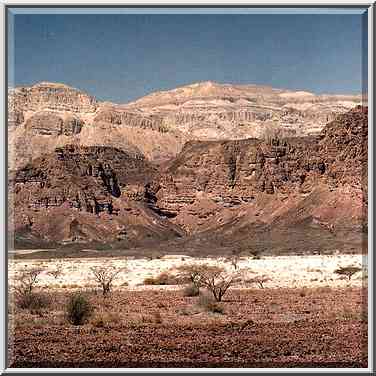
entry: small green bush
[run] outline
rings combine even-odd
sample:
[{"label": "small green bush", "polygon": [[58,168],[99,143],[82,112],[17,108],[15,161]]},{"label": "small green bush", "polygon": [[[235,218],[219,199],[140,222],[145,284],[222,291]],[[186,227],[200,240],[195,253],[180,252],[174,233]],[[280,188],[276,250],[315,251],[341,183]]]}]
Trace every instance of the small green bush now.
[{"label": "small green bush", "polygon": [[66,309],[66,315],[68,322],[74,325],[83,325],[92,315],[93,309],[90,303],[86,297],[80,293],[75,293],[70,296]]}]

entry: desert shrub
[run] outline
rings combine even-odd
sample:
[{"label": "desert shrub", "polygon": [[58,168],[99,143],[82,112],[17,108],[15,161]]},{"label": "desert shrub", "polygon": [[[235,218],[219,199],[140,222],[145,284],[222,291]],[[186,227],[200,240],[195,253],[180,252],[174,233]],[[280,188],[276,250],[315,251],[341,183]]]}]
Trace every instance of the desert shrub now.
[{"label": "desert shrub", "polygon": [[40,268],[33,268],[29,270],[25,269],[19,274],[15,276],[15,284],[14,288],[17,293],[22,295],[32,293],[33,290],[38,283],[40,274],[44,271]]},{"label": "desert shrub", "polygon": [[205,309],[208,312],[223,314],[224,310],[220,303],[215,300],[212,296],[206,293],[202,293],[199,297],[198,304],[201,308]]},{"label": "desert shrub", "polygon": [[171,274],[166,272],[161,272],[158,276],[154,277],[148,277],[144,279],[144,285],[173,285],[178,284],[178,280],[175,276]]},{"label": "desert shrub", "polygon": [[189,282],[193,285],[199,290],[200,286],[200,276],[201,272],[205,269],[206,265],[199,265],[191,264],[189,265],[182,265],[177,268],[176,267],[177,273],[177,277],[181,283],[189,283]]},{"label": "desert shrub", "polygon": [[102,292],[104,296],[111,292],[114,280],[118,277],[119,273],[123,271],[125,269],[123,268],[119,268],[104,266],[99,266],[95,267],[91,267],[90,269],[93,275],[95,280],[98,284],[102,290]]},{"label": "desert shrub", "polygon": [[38,268],[34,268],[29,270],[25,269],[20,274],[15,277],[15,283],[14,287],[15,293],[14,297],[16,306],[22,309],[29,309],[30,311],[39,312],[43,309],[48,308],[51,302],[50,297],[46,294],[39,292],[34,292],[35,288],[39,281],[39,277],[43,270],[44,269]]},{"label": "desert shrub", "polygon": [[342,276],[345,276],[349,279],[347,280],[351,280],[352,276],[358,272],[360,272],[362,269],[360,267],[354,266],[343,266],[345,267],[341,267],[335,270],[334,273],[335,273]]},{"label": "desert shrub", "polygon": [[213,266],[208,266],[200,272],[199,277],[200,284],[213,294],[213,296],[217,302],[220,302],[225,294],[232,284],[236,279],[236,275],[228,273],[221,267]]},{"label": "desert shrub", "polygon": [[204,264],[202,265],[185,265],[178,268],[178,277],[182,280],[189,280],[199,291],[201,287],[205,287],[209,291],[212,293],[216,301],[220,302],[230,286],[236,279],[237,274],[228,273],[221,267]]},{"label": "desert shrub", "polygon": [[45,293],[37,292],[29,292],[21,294],[16,294],[15,299],[16,306],[21,309],[27,309],[33,312],[39,313],[42,310],[48,308],[51,304],[51,297]]},{"label": "desert shrub", "polygon": [[265,283],[270,281],[271,279],[265,275],[259,275],[261,276],[256,276],[252,278],[247,280],[246,283],[252,283],[256,284],[262,289],[264,289],[264,285]]},{"label": "desert shrub", "polygon": [[120,315],[116,312],[104,312],[102,311],[95,314],[91,321],[91,323],[94,327],[99,328],[105,328],[112,327],[118,325],[121,321]]},{"label": "desert shrub", "polygon": [[193,284],[191,284],[187,286],[183,289],[183,296],[188,297],[194,297],[199,296],[199,294],[200,292],[198,287]]},{"label": "desert shrub", "polygon": [[79,292],[80,293],[75,293],[70,295],[66,308],[66,315],[68,322],[74,325],[82,325],[92,316],[93,310],[92,306],[87,298],[83,294]]}]

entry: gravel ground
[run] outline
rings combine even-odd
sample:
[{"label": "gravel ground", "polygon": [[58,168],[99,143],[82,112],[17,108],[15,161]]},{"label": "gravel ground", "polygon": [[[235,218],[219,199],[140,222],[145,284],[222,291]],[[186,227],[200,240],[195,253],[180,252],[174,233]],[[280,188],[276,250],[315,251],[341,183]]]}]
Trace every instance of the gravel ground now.
[{"label": "gravel ground", "polygon": [[181,291],[145,291],[117,290],[110,297],[104,298],[100,295],[87,295],[96,309],[93,318],[83,326],[72,326],[64,320],[64,305],[70,291],[53,292],[54,304],[48,311],[33,314],[25,310],[16,310],[11,316],[12,325],[10,347],[11,367],[190,367],[254,368],[271,367],[319,367],[340,368],[367,367],[367,337],[366,290],[354,288],[337,289],[322,287],[315,289],[268,289],[230,290],[221,304],[223,310],[222,314],[209,312],[198,305],[199,297],[184,297]]}]

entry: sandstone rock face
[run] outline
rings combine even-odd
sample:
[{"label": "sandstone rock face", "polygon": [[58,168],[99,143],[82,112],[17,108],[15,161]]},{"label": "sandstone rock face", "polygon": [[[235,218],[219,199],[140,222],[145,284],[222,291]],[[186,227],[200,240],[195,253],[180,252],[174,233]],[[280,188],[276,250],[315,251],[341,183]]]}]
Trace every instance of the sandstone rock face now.
[{"label": "sandstone rock face", "polygon": [[10,109],[17,109],[36,111],[46,109],[61,111],[80,112],[94,112],[97,107],[97,102],[95,98],[81,91],[62,84],[43,82],[30,87],[23,87],[17,88],[10,92],[9,99],[9,105]]},{"label": "sandstone rock face", "polygon": [[315,95],[307,92],[296,92],[253,85],[234,85],[220,84],[213,82],[203,82],[190,85],[173,90],[151,94],[127,105],[126,108],[140,110],[146,115],[153,115],[163,118],[163,123],[170,129],[176,128],[187,133],[194,139],[240,139],[263,136],[265,125],[284,129],[285,133],[298,136],[319,133],[325,124],[335,118],[337,114],[344,113],[361,102],[361,96],[355,96]]},{"label": "sandstone rock face", "polygon": [[23,111],[17,110],[12,110],[14,111],[10,111],[9,115],[8,124],[9,129],[12,130],[13,128],[18,126],[24,122],[24,120]]},{"label": "sandstone rock face", "polygon": [[41,135],[54,136],[56,137],[62,135],[68,136],[72,136],[80,133],[83,125],[83,123],[77,116],[71,115],[66,116],[62,116],[54,112],[48,111],[41,111],[35,113],[30,117],[28,119],[25,124],[25,128],[29,135]]},{"label": "sandstone rock face", "polygon": [[131,127],[136,127],[144,129],[151,129],[158,130],[163,132],[162,125],[162,118],[157,116],[151,115],[146,115],[146,116],[141,113],[119,110],[115,107],[105,108],[99,110],[93,122],[102,122],[111,124],[122,125],[122,124],[127,125]]},{"label": "sandstone rock face", "polygon": [[341,184],[346,183],[359,187],[367,188],[368,164],[368,107],[363,107],[359,106],[349,112],[339,116],[332,122],[327,125],[323,130],[323,139],[320,144],[320,151],[324,158],[328,166],[328,174]]},{"label": "sandstone rock face", "polygon": [[103,209],[111,212],[111,201],[113,197],[120,197],[121,193],[120,187],[129,184],[141,184],[142,190],[146,180],[155,173],[155,169],[143,158],[138,156],[134,157],[114,148],[102,147],[77,147],[72,145],[56,149],[54,154],[38,158],[31,164],[17,171],[14,176],[14,188],[19,198],[23,197],[27,199],[27,205],[39,209],[62,205],[66,203],[70,206],[96,214]]},{"label": "sandstone rock face", "polygon": [[[101,145],[119,148],[127,152],[138,152],[146,156],[149,160],[163,163],[177,155],[187,140],[235,140],[264,137],[267,132],[282,131],[284,135],[299,136],[319,133],[325,124],[339,114],[344,113],[361,101],[361,96],[334,96],[324,95],[318,96],[311,93],[282,90],[253,85],[226,85],[210,82],[199,83],[164,92],[154,93],[129,104],[119,105],[98,102],[95,98],[81,91],[62,84],[43,82],[30,87],[23,87],[9,90],[9,145],[19,145],[11,151],[11,169],[19,168],[44,153],[50,153],[57,147],[72,144],[87,146]],[[25,138],[29,140],[28,145],[22,146]]]}]

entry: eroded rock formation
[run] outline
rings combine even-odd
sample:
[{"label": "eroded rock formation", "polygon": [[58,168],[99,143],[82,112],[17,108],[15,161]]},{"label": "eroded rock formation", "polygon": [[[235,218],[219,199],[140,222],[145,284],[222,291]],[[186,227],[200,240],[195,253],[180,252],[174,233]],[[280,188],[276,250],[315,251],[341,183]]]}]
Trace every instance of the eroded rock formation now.
[{"label": "eroded rock formation", "polygon": [[95,98],[79,90],[63,84],[44,82],[28,87],[22,87],[11,90],[9,94],[9,106],[10,110],[35,111],[47,109],[51,110],[77,112],[94,112],[96,109],[98,104]]},{"label": "eroded rock formation", "polygon": [[194,234],[211,228],[216,230],[226,224],[234,231],[238,221],[244,226],[257,223],[266,226],[288,226],[304,223],[314,226],[321,226],[325,229],[338,229],[361,232],[366,222],[367,202],[367,183],[365,173],[367,169],[367,109],[360,106],[328,124],[321,135],[295,138],[273,139],[268,142],[255,139],[236,141],[189,142],[160,178],[151,185],[154,189],[149,195],[155,198],[153,206],[162,213],[168,213],[173,222],[180,225],[189,233]]},{"label": "eroded rock formation", "polygon": [[[11,150],[11,169],[19,168],[40,155],[51,152],[57,147],[72,144],[87,146],[101,145],[114,147],[126,151],[137,151],[152,161],[162,163],[176,156],[181,150],[186,141],[195,140],[239,140],[249,138],[263,138],[267,132],[280,131],[289,136],[299,136],[319,133],[323,126],[337,115],[347,111],[361,101],[361,96],[334,96],[324,95],[318,96],[311,93],[282,90],[253,85],[225,85],[212,82],[203,82],[164,92],[156,92],[129,104],[121,105],[99,102],[93,97],[81,91],[62,84],[43,82],[30,87],[21,87],[9,91],[9,145],[18,145]],[[22,146],[25,138],[29,140],[27,145]]]},{"label": "eroded rock formation", "polygon": [[294,92],[250,85],[221,85],[213,83],[201,83],[166,92],[156,93],[126,105],[100,103],[90,96],[64,85],[43,83],[32,87],[15,89],[10,98],[9,124],[11,207],[12,225],[19,245],[26,241],[41,245],[94,242],[130,246],[166,241],[171,249],[196,252],[205,247],[214,251],[221,247],[230,250],[236,245],[246,248],[251,245],[263,252],[309,252],[339,248],[360,249],[367,226],[367,108],[359,106],[349,111],[362,98],[354,96],[318,96],[304,92]]}]

